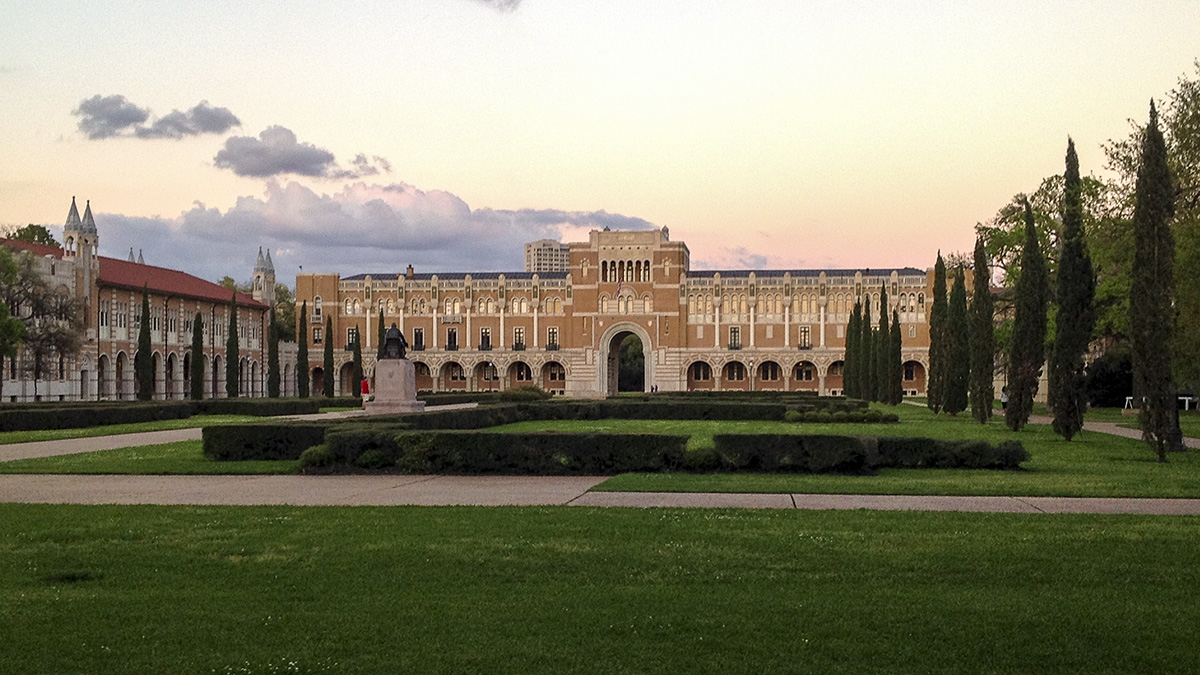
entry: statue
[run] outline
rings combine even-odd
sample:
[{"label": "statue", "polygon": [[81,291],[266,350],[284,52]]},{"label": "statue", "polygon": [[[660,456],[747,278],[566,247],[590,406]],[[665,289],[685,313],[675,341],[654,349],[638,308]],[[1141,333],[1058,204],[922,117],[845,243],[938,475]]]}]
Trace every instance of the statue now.
[{"label": "statue", "polygon": [[390,328],[386,330],[384,340],[383,359],[405,359],[405,355],[408,344],[403,334],[398,328],[396,323],[393,323]]}]

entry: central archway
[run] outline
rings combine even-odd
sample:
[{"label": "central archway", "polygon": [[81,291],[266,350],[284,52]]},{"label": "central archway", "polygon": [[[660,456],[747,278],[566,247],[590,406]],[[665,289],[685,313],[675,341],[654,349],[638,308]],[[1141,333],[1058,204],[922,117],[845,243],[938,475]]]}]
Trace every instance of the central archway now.
[{"label": "central archway", "polygon": [[[652,344],[648,332],[636,323],[628,322],[620,322],[608,328],[600,340],[601,350],[599,361],[597,391],[612,396],[623,390],[620,386],[621,351],[622,344],[631,336],[640,341],[640,349],[643,361],[640,388],[632,388],[628,391],[649,391],[654,384],[654,360],[652,354]],[[640,384],[635,381],[633,386]]]}]

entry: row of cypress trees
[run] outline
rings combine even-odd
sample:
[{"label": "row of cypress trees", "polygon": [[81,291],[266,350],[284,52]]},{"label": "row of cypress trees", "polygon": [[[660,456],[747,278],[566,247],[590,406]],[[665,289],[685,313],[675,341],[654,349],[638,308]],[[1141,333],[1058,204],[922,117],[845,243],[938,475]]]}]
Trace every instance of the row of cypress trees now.
[{"label": "row of cypress trees", "polygon": [[887,313],[888,301],[886,284],[880,292],[880,315],[877,327],[872,325],[870,303],[856,302],[847,328],[847,339],[843,367],[843,389],[846,396],[896,405],[902,401],[902,344],[898,312],[893,310],[890,323]]}]

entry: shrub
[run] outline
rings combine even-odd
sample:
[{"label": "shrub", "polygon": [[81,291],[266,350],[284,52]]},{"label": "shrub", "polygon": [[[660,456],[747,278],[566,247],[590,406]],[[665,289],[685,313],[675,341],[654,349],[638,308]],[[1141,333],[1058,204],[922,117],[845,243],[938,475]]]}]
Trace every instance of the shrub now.
[{"label": "shrub", "polygon": [[1009,441],[993,446],[984,441],[968,440],[940,440],[923,438],[881,437],[877,439],[878,445],[878,465],[899,468],[954,468],[977,469],[1019,469],[1021,463],[1029,459],[1029,454],[1019,441]]},{"label": "shrub", "polygon": [[417,473],[544,475],[609,475],[632,471],[646,472],[677,469],[682,466],[687,436],[644,434],[542,433],[515,434],[450,431],[414,431],[397,434],[396,441],[400,454],[397,464],[406,472]]},{"label": "shrub", "polygon": [[227,398],[225,399],[206,399],[195,402],[198,412],[202,414],[226,415],[274,416],[318,413],[321,405],[321,399],[280,399]]},{"label": "shrub", "polygon": [[408,425],[397,423],[350,423],[332,428],[326,433],[324,442],[337,462],[344,464],[358,464],[363,454],[373,451],[381,453],[390,458],[389,465],[399,454],[395,439],[397,432],[406,429]]},{"label": "shrub", "polygon": [[721,470],[744,471],[825,473],[866,473],[871,469],[871,463],[867,445],[862,438],[850,436],[782,434],[719,434],[714,436],[714,445],[721,462]]},{"label": "shrub", "polygon": [[35,404],[6,406],[0,410],[0,431],[16,431],[79,428],[104,425],[137,423],[173,419],[185,419],[196,413],[196,408],[190,400],[169,402],[92,402],[76,404]]},{"label": "shrub", "polygon": [[222,461],[267,460],[295,460],[309,447],[323,442],[327,429],[332,423],[314,423],[292,422],[288,423],[256,423],[205,427],[202,432],[204,454],[208,459]]},{"label": "shrub", "polygon": [[299,458],[300,469],[318,469],[327,468],[333,465],[336,460],[327,445],[319,444],[310,447],[303,451]]},{"label": "shrub", "polygon": [[376,449],[369,449],[360,454],[355,461],[356,465],[362,468],[372,470],[376,470],[392,466],[394,462],[383,451]]},{"label": "shrub", "polygon": [[803,421],[803,417],[802,413],[797,410],[787,410],[784,415],[784,421],[791,423],[797,423]]},{"label": "shrub", "polygon": [[504,391],[499,394],[499,400],[505,402],[539,401],[551,398],[552,395],[536,385],[524,385]]}]

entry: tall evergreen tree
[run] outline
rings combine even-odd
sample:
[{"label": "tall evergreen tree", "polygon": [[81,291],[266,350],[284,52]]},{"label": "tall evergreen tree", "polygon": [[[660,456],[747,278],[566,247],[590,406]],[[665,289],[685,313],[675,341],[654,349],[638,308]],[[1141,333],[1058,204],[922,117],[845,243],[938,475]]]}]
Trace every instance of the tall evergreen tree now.
[{"label": "tall evergreen tree", "polygon": [[971,321],[970,351],[971,355],[971,375],[970,396],[973,418],[981,423],[986,423],[991,417],[994,398],[994,360],[995,356],[994,307],[990,284],[990,270],[982,237],[976,240],[973,264],[973,291],[970,309]]},{"label": "tall evergreen tree", "polygon": [[361,383],[363,379],[363,368],[362,361],[361,340],[356,336],[353,344],[352,357],[353,368],[352,375],[353,381],[352,388],[352,392],[354,392],[356,397],[361,397]]},{"label": "tall evergreen tree", "polygon": [[301,398],[308,398],[310,394],[310,370],[308,352],[308,324],[307,305],[305,300],[302,304],[299,326],[297,330],[298,346],[296,374],[297,380],[297,395]]},{"label": "tall evergreen tree", "polygon": [[865,293],[863,297],[863,312],[860,326],[861,332],[858,348],[858,361],[861,365],[855,369],[858,381],[857,386],[861,398],[870,400],[872,396],[872,372],[875,368],[874,353],[874,339],[871,315],[871,302],[869,293]]},{"label": "tall evergreen tree", "polygon": [[144,285],[142,296],[142,304],[138,338],[138,347],[135,357],[135,375],[138,387],[137,400],[150,401],[154,395],[154,382],[153,361],[150,326],[150,308],[148,290]]},{"label": "tall evergreen tree", "polygon": [[270,313],[270,320],[268,326],[268,377],[267,381],[268,397],[277,399],[280,395],[280,384],[281,380],[279,350],[279,331],[275,312],[273,308]]},{"label": "tall evergreen tree", "polygon": [[1134,393],[1140,400],[1139,419],[1144,439],[1157,454],[1160,462],[1167,462],[1166,453],[1181,449],[1175,388],[1172,380],[1170,351],[1173,315],[1174,274],[1174,241],[1170,226],[1175,211],[1171,179],[1163,136],[1159,128],[1157,112],[1152,100],[1142,148],[1142,157],[1135,188],[1134,231],[1134,257],[1130,303],[1130,321],[1133,349]]},{"label": "tall evergreen tree", "polygon": [[855,302],[846,330],[846,345],[843,368],[843,394],[849,398],[860,398],[861,394],[858,390],[858,380],[856,372],[860,362],[859,345],[861,334],[861,303]]},{"label": "tall evergreen tree", "polygon": [[946,327],[948,307],[945,263],[939,250],[936,261],[935,268],[932,309],[929,318],[930,335],[929,358],[929,368],[927,376],[927,405],[935,413],[941,412],[943,405],[945,372],[947,367],[946,362]]},{"label": "tall evergreen tree", "polygon": [[950,295],[947,319],[948,337],[948,346],[946,368],[946,376],[943,382],[943,409],[952,416],[966,409],[968,404],[968,392],[970,376],[970,351],[969,340],[970,334],[964,276],[961,266],[955,271],[954,281]]},{"label": "tall evergreen tree", "polygon": [[190,362],[190,396],[192,400],[201,400],[204,395],[204,387],[205,365],[203,335],[203,317],[201,312],[197,312],[193,320]]},{"label": "tall evergreen tree", "polygon": [[231,299],[230,316],[228,327],[228,335],[226,345],[226,380],[225,387],[227,397],[234,398],[239,395],[240,387],[240,353],[237,316],[238,311],[235,291]]},{"label": "tall evergreen tree", "polygon": [[1064,183],[1063,232],[1059,241],[1060,251],[1058,264],[1056,297],[1058,308],[1055,338],[1050,360],[1048,401],[1053,415],[1053,430],[1068,441],[1082,429],[1084,412],[1086,408],[1085,375],[1085,357],[1096,319],[1094,302],[1095,281],[1091,259],[1084,240],[1083,211],[1078,160],[1073,141],[1068,139]]},{"label": "tall evergreen tree", "polygon": [[892,320],[889,351],[889,381],[887,402],[892,405],[900,405],[903,400],[903,379],[902,336],[898,310],[894,309],[892,313]]},{"label": "tall evergreen tree", "polygon": [[383,313],[382,307],[379,312],[377,336],[377,360],[383,358],[385,345],[386,333],[384,311]]},{"label": "tall evergreen tree", "polygon": [[332,317],[327,317],[325,330],[323,360],[323,395],[328,398],[334,397],[334,378],[333,339]]},{"label": "tall evergreen tree", "polygon": [[1049,292],[1046,261],[1039,247],[1031,206],[1027,200],[1024,205],[1025,213],[1025,239],[1022,252],[1021,274],[1015,289],[1015,310],[1008,376],[1009,401],[1006,410],[1006,422],[1010,429],[1018,432],[1028,421],[1045,359],[1045,341]]},{"label": "tall evergreen tree", "polygon": [[879,328],[875,340],[875,360],[876,366],[874,374],[872,400],[886,403],[889,399],[891,340],[889,325],[887,288],[885,283],[881,284]]}]

